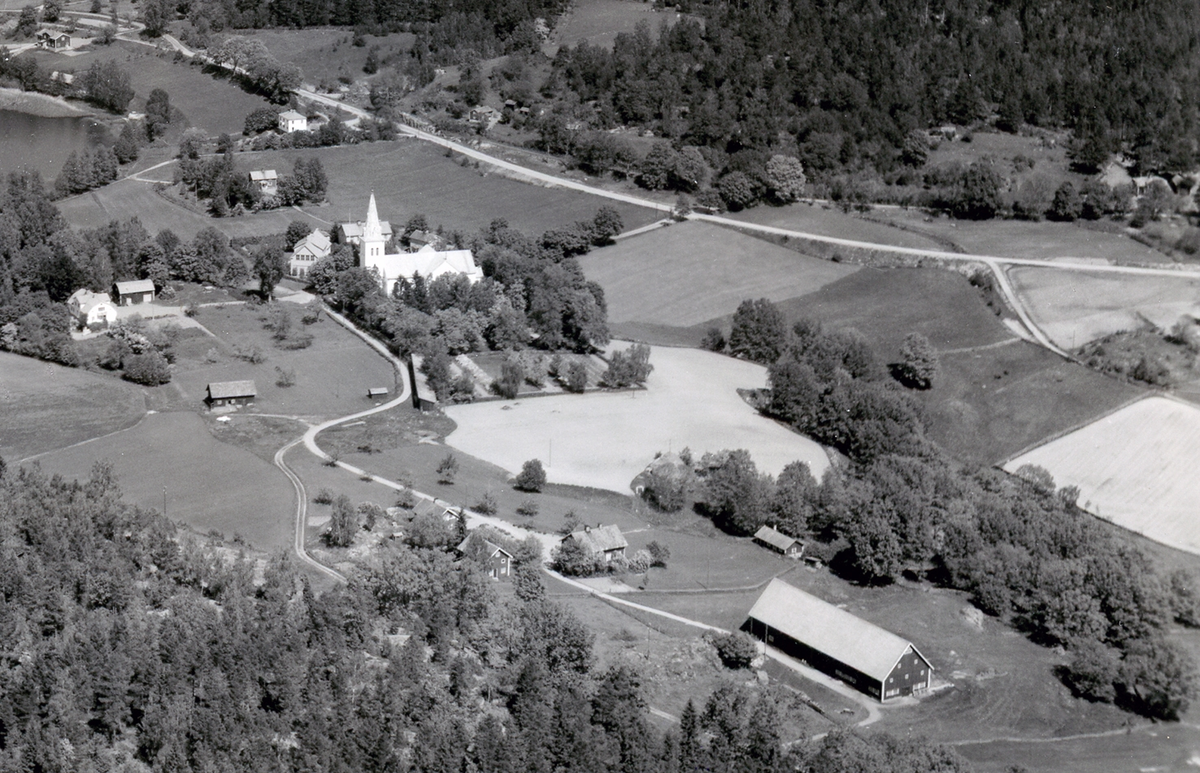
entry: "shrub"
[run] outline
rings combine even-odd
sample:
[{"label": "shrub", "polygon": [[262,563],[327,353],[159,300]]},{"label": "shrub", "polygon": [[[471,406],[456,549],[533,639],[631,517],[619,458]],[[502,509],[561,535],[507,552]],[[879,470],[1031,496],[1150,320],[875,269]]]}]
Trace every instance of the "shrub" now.
[{"label": "shrub", "polygon": [[331,490],[327,488],[321,488],[314,497],[314,503],[321,504],[332,504],[334,496]]},{"label": "shrub", "polygon": [[725,352],[727,341],[722,331],[719,327],[713,326],[708,328],[701,342],[701,348],[710,351],[720,353]]},{"label": "shrub", "polygon": [[631,559],[630,558],[627,565],[628,571],[636,573],[644,573],[649,569],[653,562],[652,555],[645,549],[636,551]]},{"label": "shrub", "polygon": [[437,468],[438,482],[444,485],[449,485],[453,484],[459,468],[459,464],[455,456],[451,453],[442,459]]},{"label": "shrub", "polygon": [[622,388],[645,382],[653,368],[649,363],[650,347],[645,344],[634,344],[624,352],[613,352],[610,358],[609,366],[601,380],[604,385],[610,388]]},{"label": "shrub", "polygon": [[739,631],[735,631],[730,633],[716,636],[712,640],[718,655],[725,667],[732,669],[744,669],[749,668],[758,654],[757,642],[747,634]]},{"label": "shrub", "polygon": [[534,499],[526,499],[516,508],[516,512],[521,515],[532,518],[538,514],[539,510],[539,505]]},{"label": "shrub", "polygon": [[487,491],[473,507],[476,512],[486,515],[493,515],[497,510],[497,504],[495,499],[491,493]]},{"label": "shrub", "polygon": [[168,362],[164,356],[157,351],[151,350],[143,354],[132,355],[124,359],[123,379],[145,386],[156,386],[169,383],[171,379],[171,374]]},{"label": "shrub", "polygon": [[546,474],[540,460],[534,459],[525,462],[515,481],[517,490],[539,493],[546,483]]},{"label": "shrub", "polygon": [[590,576],[607,570],[603,558],[592,554],[581,545],[573,539],[567,539],[554,548],[551,554],[551,567],[562,574],[569,576]]},{"label": "shrub", "polygon": [[509,357],[502,365],[500,378],[493,381],[493,389],[502,397],[509,399],[515,399],[524,380],[524,370],[520,361],[515,357]]},{"label": "shrub", "polygon": [[651,557],[651,566],[665,568],[670,558],[670,551],[668,547],[656,541],[652,541],[647,545],[647,549]]},{"label": "shrub", "polygon": [[294,369],[284,369],[279,366],[275,366],[276,376],[276,386],[283,388],[287,388],[293,386],[296,378]]}]

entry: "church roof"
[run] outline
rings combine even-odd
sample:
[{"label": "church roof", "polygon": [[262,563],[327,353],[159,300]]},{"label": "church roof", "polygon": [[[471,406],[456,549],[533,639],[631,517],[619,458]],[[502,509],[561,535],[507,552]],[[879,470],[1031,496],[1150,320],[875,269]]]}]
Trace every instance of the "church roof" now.
[{"label": "church roof", "polygon": [[382,226],[378,214],[375,197],[372,191],[369,201],[367,219],[363,229],[363,240],[383,240]]},{"label": "church roof", "polygon": [[381,258],[372,259],[372,265],[378,268],[384,279],[410,279],[416,273],[428,279],[434,279],[444,274],[451,273],[465,275],[473,282],[483,278],[482,270],[476,265],[471,250],[456,250],[439,252],[429,248],[413,253],[401,253],[385,255]]}]

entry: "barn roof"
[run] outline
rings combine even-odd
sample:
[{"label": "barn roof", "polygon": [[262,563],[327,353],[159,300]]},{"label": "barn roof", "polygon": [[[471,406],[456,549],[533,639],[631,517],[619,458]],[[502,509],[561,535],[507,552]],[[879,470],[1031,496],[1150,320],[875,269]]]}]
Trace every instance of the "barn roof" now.
[{"label": "barn roof", "polygon": [[242,397],[256,397],[256,387],[253,379],[227,382],[215,382],[208,384],[209,399],[224,399]]},{"label": "barn roof", "polygon": [[907,640],[788,584],[778,579],[772,579],[749,613],[749,617],[761,622],[820,652],[828,655],[866,675],[884,682],[898,661],[910,648],[928,664],[928,660]]},{"label": "barn roof", "polygon": [[782,551],[785,551],[800,541],[778,531],[772,527],[763,525],[754,535],[754,539],[765,542]]},{"label": "barn roof", "polygon": [[278,176],[276,170],[272,169],[267,169],[263,170],[254,170],[249,173],[251,181],[260,182],[262,181],[277,180]]},{"label": "barn roof", "polygon": [[589,551],[595,553],[601,553],[626,548],[628,543],[621,533],[619,527],[614,524],[605,526],[589,527],[573,532],[569,536]]},{"label": "barn roof", "polygon": [[121,282],[116,282],[116,288],[119,295],[134,293],[154,292],[154,284],[152,280],[145,280],[137,280]]}]

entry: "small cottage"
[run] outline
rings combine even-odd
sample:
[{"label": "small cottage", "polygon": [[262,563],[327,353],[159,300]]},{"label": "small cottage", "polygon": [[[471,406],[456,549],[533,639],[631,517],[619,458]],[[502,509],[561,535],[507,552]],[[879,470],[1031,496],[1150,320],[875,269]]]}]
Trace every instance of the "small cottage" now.
[{"label": "small cottage", "polygon": [[799,540],[784,534],[769,526],[763,526],[752,536],[755,542],[787,557],[800,558],[803,553],[805,544]]},{"label": "small cottage", "polygon": [[246,405],[254,402],[257,394],[254,380],[242,380],[238,381],[209,383],[207,389],[207,396],[205,401],[209,408],[225,407],[229,406]]},{"label": "small cottage", "polygon": [[136,305],[153,302],[155,291],[154,283],[150,280],[135,280],[115,283],[115,294],[119,305],[124,306]]},{"label": "small cottage", "polygon": [[608,526],[599,525],[595,527],[585,526],[581,529],[573,532],[563,540],[574,540],[592,555],[603,555],[605,562],[611,562],[618,557],[624,557],[628,543],[617,526],[613,524]]},{"label": "small cottage", "polygon": [[489,575],[494,579],[500,581],[508,581],[511,577],[513,556],[502,547],[484,537],[477,532],[471,532],[457,547],[457,551],[465,557],[482,563],[487,567]]},{"label": "small cottage", "polygon": [[277,195],[278,191],[278,176],[276,170],[272,169],[266,169],[264,170],[256,170],[249,172],[249,176],[250,182],[260,190],[264,195],[273,196]]},{"label": "small cottage", "polygon": [[38,33],[37,38],[37,45],[48,50],[63,50],[71,48],[71,36],[67,33],[52,31],[43,31]]},{"label": "small cottage", "polygon": [[367,397],[370,399],[381,399],[387,397],[389,390],[385,387],[373,387],[367,389]]}]

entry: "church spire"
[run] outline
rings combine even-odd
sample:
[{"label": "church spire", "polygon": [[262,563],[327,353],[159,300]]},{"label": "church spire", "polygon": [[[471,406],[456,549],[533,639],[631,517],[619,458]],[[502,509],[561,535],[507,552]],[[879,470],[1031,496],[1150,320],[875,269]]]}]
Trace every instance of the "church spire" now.
[{"label": "church spire", "polygon": [[369,200],[369,205],[367,219],[364,229],[363,236],[364,241],[370,240],[373,241],[383,239],[382,228],[378,215],[376,203],[373,190]]}]

